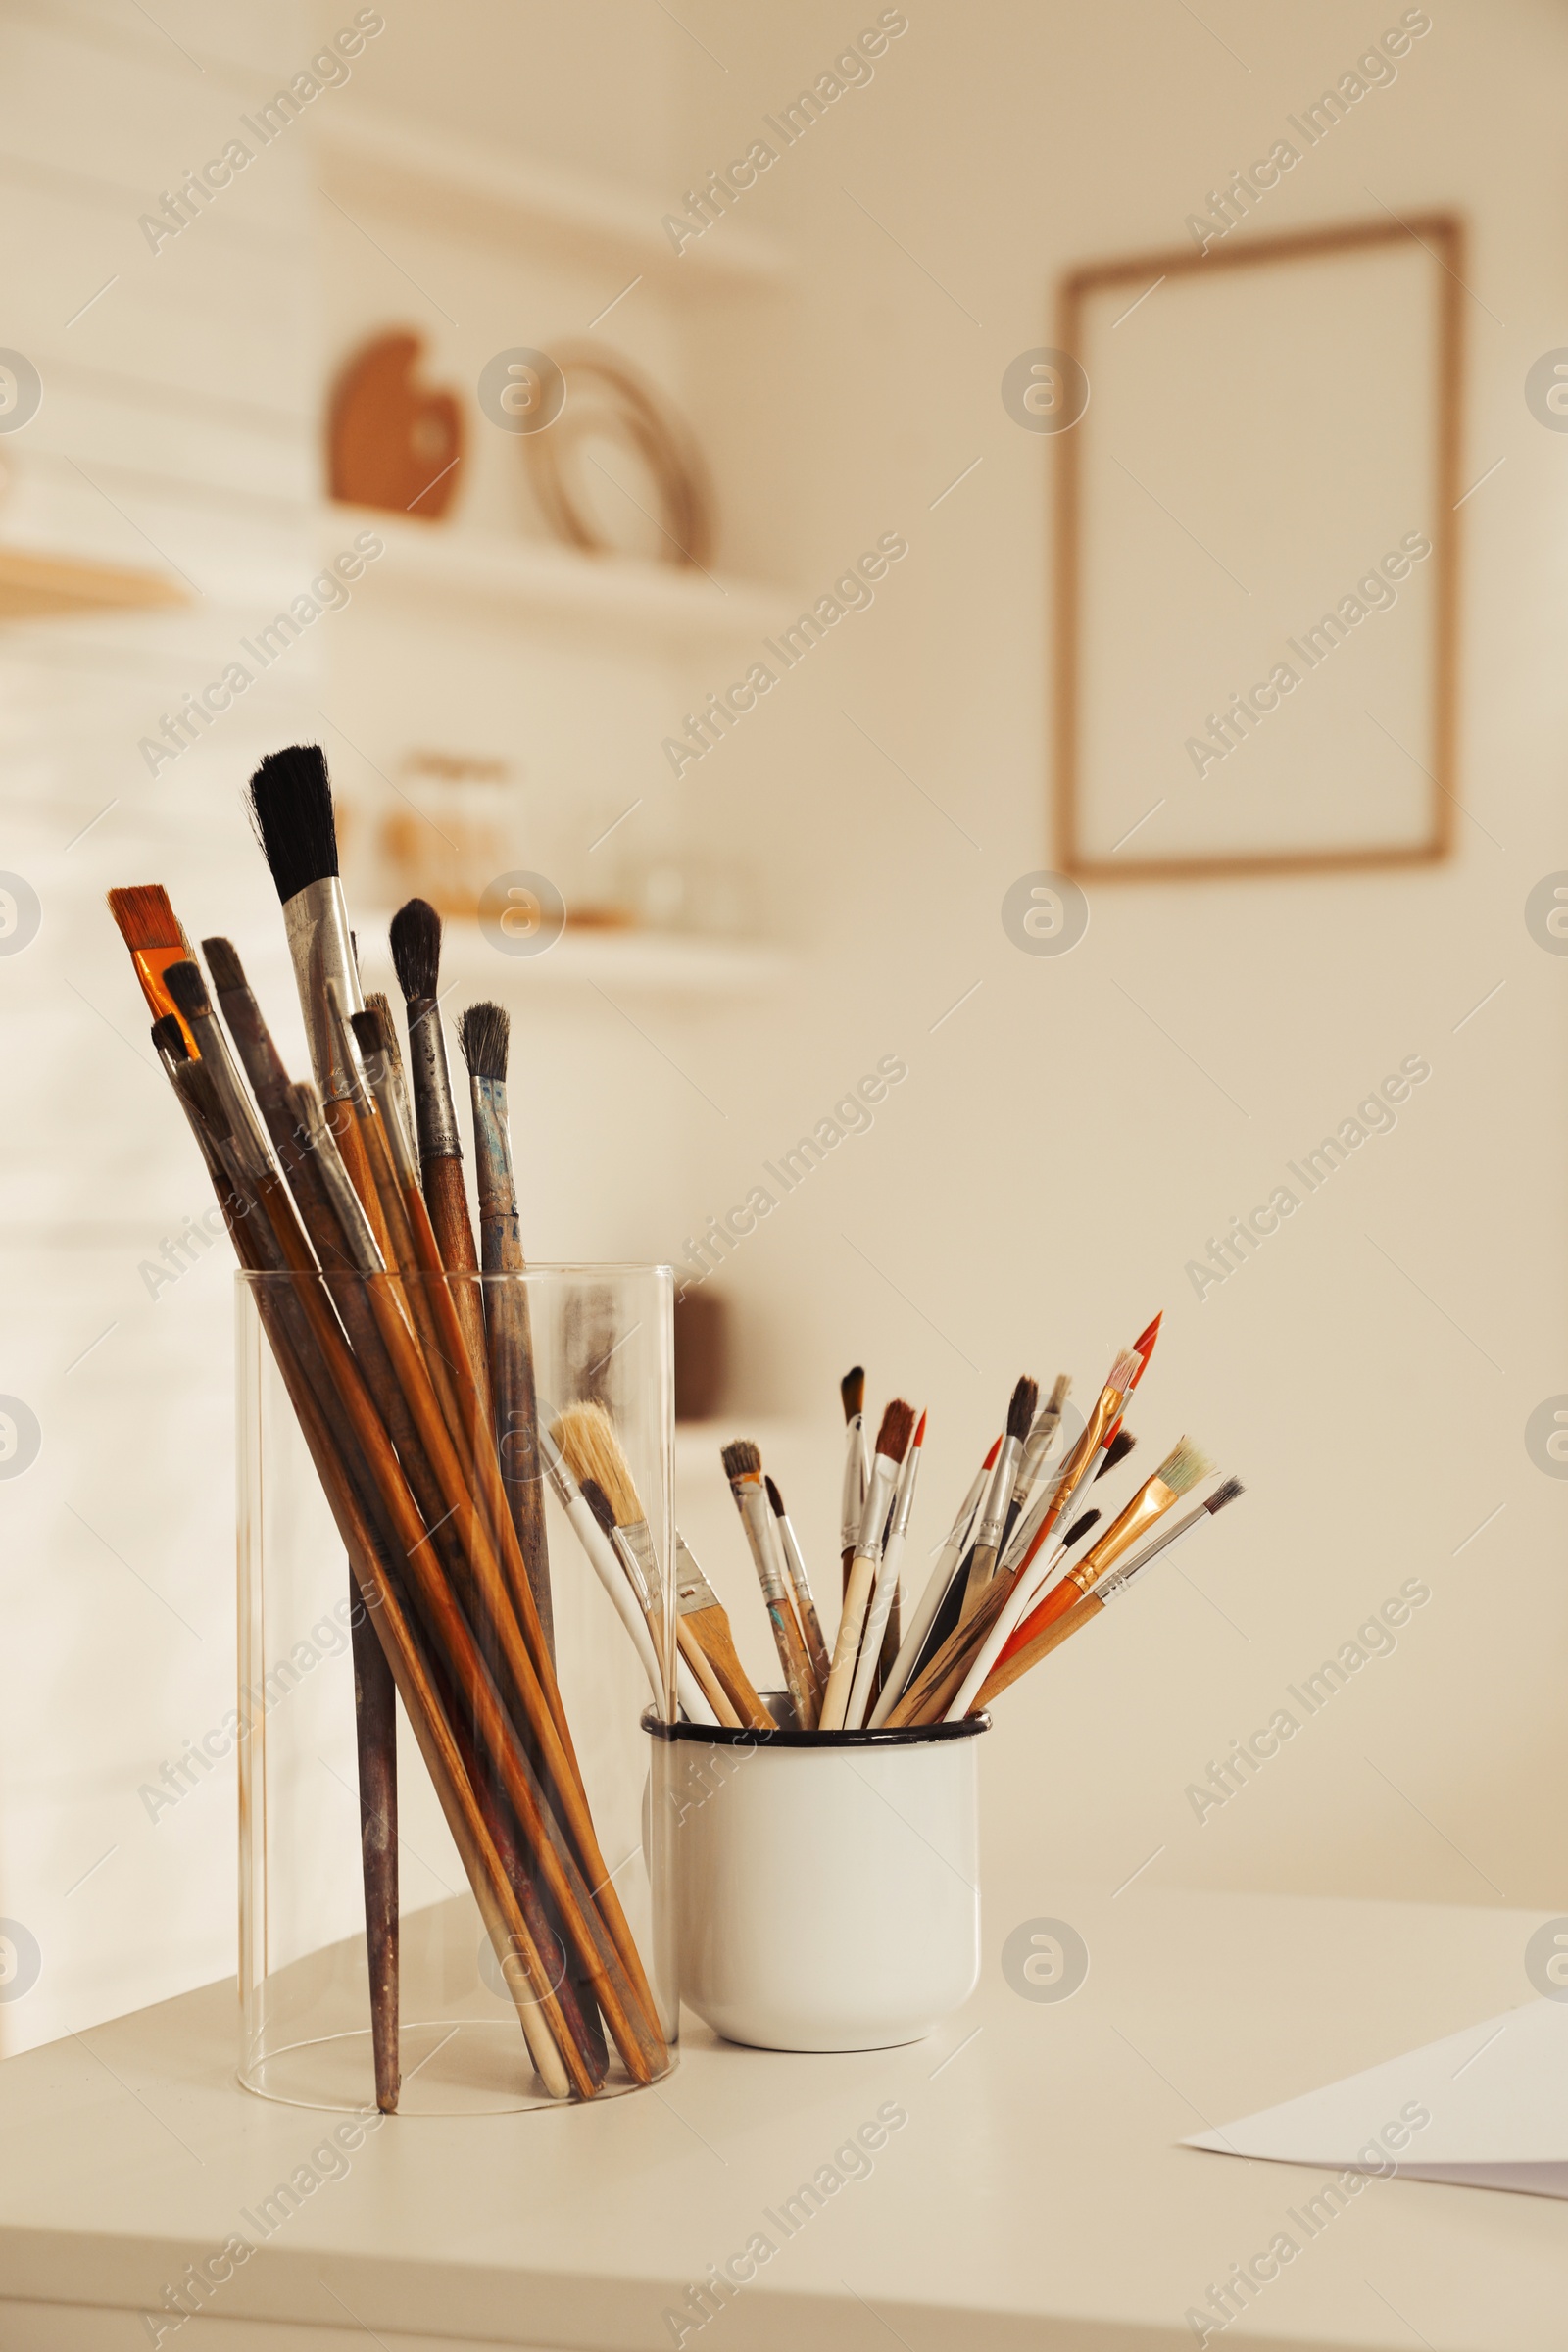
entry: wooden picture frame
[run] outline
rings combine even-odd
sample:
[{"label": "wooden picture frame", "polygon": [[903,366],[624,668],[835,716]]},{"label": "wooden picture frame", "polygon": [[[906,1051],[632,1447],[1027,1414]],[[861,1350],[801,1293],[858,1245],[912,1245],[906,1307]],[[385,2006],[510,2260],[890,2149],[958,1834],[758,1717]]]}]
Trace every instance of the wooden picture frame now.
[{"label": "wooden picture frame", "polygon": [[[1057,345],[1088,372],[1089,404],[1077,422],[1057,435],[1054,574],[1054,734],[1056,861],[1063,872],[1096,881],[1212,878],[1413,867],[1436,863],[1451,854],[1456,718],[1464,229],[1456,215],[1434,212],[1251,238],[1242,232],[1200,254],[1194,248],[1145,253],[1076,269],[1059,283]],[[1091,314],[1100,298],[1125,294],[1132,310],[1156,288],[1205,277],[1212,286],[1312,261],[1364,255],[1381,248],[1425,256],[1435,283],[1420,298],[1430,305],[1431,359],[1430,413],[1418,421],[1428,455],[1422,463],[1430,513],[1431,561],[1424,579],[1425,756],[1397,747],[1428,779],[1423,820],[1406,838],[1271,847],[1244,842],[1233,852],[1209,843],[1193,854],[1139,848],[1127,856],[1107,852],[1087,818],[1085,759],[1086,643],[1094,625],[1086,486],[1096,426],[1096,369],[1102,365]],[[1368,410],[1374,425],[1400,431],[1407,420]],[[1353,372],[1359,354],[1349,350],[1341,357]]]}]

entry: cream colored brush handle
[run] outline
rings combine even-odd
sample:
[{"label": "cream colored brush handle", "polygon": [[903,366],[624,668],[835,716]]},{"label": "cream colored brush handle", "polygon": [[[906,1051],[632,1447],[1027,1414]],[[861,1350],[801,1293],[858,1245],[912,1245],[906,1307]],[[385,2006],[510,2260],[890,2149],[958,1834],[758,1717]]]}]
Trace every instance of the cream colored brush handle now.
[{"label": "cream colored brush handle", "polygon": [[869,1557],[857,1556],[853,1563],[838,1631],[828,1684],[819,1718],[818,1729],[835,1730],[844,1728],[876,1565]]}]

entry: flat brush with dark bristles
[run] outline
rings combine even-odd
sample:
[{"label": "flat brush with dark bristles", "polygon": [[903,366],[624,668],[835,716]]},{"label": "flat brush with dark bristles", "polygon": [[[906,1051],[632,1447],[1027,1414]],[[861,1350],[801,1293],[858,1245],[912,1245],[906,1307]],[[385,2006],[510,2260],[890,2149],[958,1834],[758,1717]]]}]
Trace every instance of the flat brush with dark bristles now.
[{"label": "flat brush with dark bristles", "polygon": [[349,1012],[365,1007],[341,882],[333,798],[324,755],[318,745],[297,745],[266,756],[252,776],[247,797],[254,830],[268,862],[281,905],[316,1083],[328,1106],[352,1092],[352,1073],[346,1068],[329,1003],[332,983],[340,987]]},{"label": "flat brush with dark bristles", "polygon": [[486,1002],[467,1007],[459,1020],[460,1043],[469,1073],[479,1222],[480,1262],[485,1275],[483,1308],[491,1406],[506,1494],[545,1639],[554,1658],[553,1604],[540,1473],[538,1418],[529,1306],[510,1132],[507,1078],[510,1047],[510,1017],[501,1005]]},{"label": "flat brush with dark bristles", "polygon": [[817,1729],[819,1694],[805,1642],[790,1597],[782,1548],[762,1481],[760,1449],[751,1441],[738,1440],[721,1447],[721,1459],[751,1550],[798,1729]]},{"label": "flat brush with dark bristles", "polygon": [[841,1379],[840,1388],[846,1430],[846,1446],[841,1501],[841,1595],[847,1589],[863,1507],[869,1471],[865,1446],[863,1412],[865,1378],[864,1367],[856,1365]]},{"label": "flat brush with dark bristles", "polygon": [[822,1730],[845,1729],[865,1621],[881,1556],[894,1486],[911,1441],[915,1422],[914,1408],[901,1398],[887,1404],[879,1427],[868,1484],[819,1721]]},{"label": "flat brush with dark bristles", "polygon": [[1044,1628],[1034,1639],[1010,1654],[993,1671],[977,1694],[977,1705],[982,1706],[1097,1616],[1114,1599],[1123,1595],[1154,1565],[1200,1525],[1203,1525],[1244,1492],[1241,1480],[1232,1477],[1177,1521],[1162,1523],[1152,1542],[1108,1573],[1054,1623]]},{"label": "flat brush with dark bristles", "polygon": [[[423,1190],[443,1260],[452,1284],[477,1386],[489,1407],[489,1381],[484,1307],[477,1279],[479,1264],[463,1177],[461,1129],[453,1098],[443,1024],[438,1001],[442,924],[440,915],[425,900],[413,897],[393,915],[388,940],[405,1005],[409,1050],[408,1059]],[[499,1063],[504,1080],[506,1064],[504,1041]]]},{"label": "flat brush with dark bristles", "polygon": [[1014,1494],[1024,1450],[1032,1428],[1038,1401],[1038,1382],[1024,1375],[1016,1383],[1009,1401],[1005,1430],[977,1528],[958,1623],[965,1624],[982,1601],[993,1577],[1004,1541],[1016,1519],[1019,1503]]},{"label": "flat brush with dark bristles", "polygon": [[[163,977],[171,963],[189,960],[193,951],[173,912],[167,891],[160,885],[118,887],[107,892],[107,904],[129,953],[149,1009],[157,1019],[179,1018]],[[186,1031],[184,1040],[193,1056],[197,1052],[195,1041]]]}]

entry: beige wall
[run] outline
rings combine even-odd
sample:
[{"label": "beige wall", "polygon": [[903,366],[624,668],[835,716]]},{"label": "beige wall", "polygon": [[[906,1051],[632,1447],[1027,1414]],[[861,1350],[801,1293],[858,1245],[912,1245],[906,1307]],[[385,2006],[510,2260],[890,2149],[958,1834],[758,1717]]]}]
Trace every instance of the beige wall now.
[{"label": "beige wall", "polygon": [[[1524,930],[1526,893],[1564,860],[1560,815],[1566,445],[1525,410],[1525,370],[1564,335],[1568,226],[1560,122],[1568,49],[1559,9],[1446,5],[1401,66],[1270,198],[1273,229],[1427,206],[1453,205],[1471,221],[1464,485],[1505,461],[1465,507],[1459,816],[1452,863],[1410,875],[1094,890],[1088,939],[1062,961],[1026,959],[1002,933],[999,903],[1015,875],[1053,862],[1046,809],[1049,448],[1006,417],[997,387],[1014,353],[1048,341],[1055,274],[1086,258],[1181,243],[1184,216],[1400,14],[1344,5],[1286,12],[1234,3],[1200,12],[1140,6],[909,8],[910,29],[746,200],[746,218],[796,242],[799,303],[767,351],[763,410],[728,408],[730,497],[750,564],[781,562],[814,595],[880,530],[906,533],[909,558],[689,781],[711,821],[751,831],[807,955],[790,1002],[736,1036],[722,1131],[692,1205],[722,1209],[882,1052],[906,1057],[909,1080],[735,1255],[751,1394],[760,1407],[815,1416],[825,1460],[814,1522],[831,1545],[837,1375],[863,1356],[877,1397],[898,1389],[933,1408],[924,1495],[935,1539],[1022,1369],[1093,1383],[1157,1305],[1165,1332],[1135,1424],[1149,1456],[1188,1429],[1249,1483],[1248,1498],[1163,1584],[1003,1702],[988,1758],[988,1837],[1032,1857],[1043,1909],[1061,1877],[1116,1884],[1160,1848],[1149,1875],[1191,1884],[1546,1904],[1564,1897],[1562,1491],[1525,1456],[1526,1416],[1562,1386],[1562,972]],[[724,163],[875,11],[687,11],[729,74],[694,62],[685,165]],[[1224,1286],[1197,1299],[1183,1266],[1409,1054],[1433,1068],[1399,1116]],[[1235,1799],[1200,1822],[1184,1792],[1411,1576],[1431,1587],[1391,1657],[1373,1659]],[[754,436],[788,459],[789,499],[746,443]],[[1222,546],[1223,514],[1188,518]]]}]

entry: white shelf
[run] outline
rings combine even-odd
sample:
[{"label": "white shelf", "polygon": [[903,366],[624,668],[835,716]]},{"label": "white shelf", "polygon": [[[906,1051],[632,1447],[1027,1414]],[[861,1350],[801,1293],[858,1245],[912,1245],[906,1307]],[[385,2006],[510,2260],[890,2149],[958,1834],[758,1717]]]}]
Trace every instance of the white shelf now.
[{"label": "white shelf", "polygon": [[[548,951],[533,956],[504,955],[492,946],[473,919],[448,918],[443,929],[442,985],[503,1000],[523,994],[564,989],[603,994],[613,1000],[628,996],[696,1000],[759,994],[781,983],[791,969],[788,956],[775,948],[741,941],[647,930],[566,930]],[[384,947],[389,916],[375,912],[359,927],[367,963],[367,985],[380,985],[391,965]]]},{"label": "white shelf", "polygon": [[456,233],[509,241],[543,236],[617,256],[629,270],[657,274],[668,290],[714,292],[775,285],[791,273],[793,264],[781,246],[727,219],[677,254],[662,222],[663,209],[681,210],[673,190],[666,206],[561,168],[520,161],[511,152],[465,136],[461,142],[370,108],[339,106],[312,125],[326,186],[352,210],[356,201]]},{"label": "white shelf", "polygon": [[698,571],[615,557],[594,557],[547,542],[501,539],[439,522],[416,522],[384,511],[332,504],[322,523],[322,554],[330,558],[363,530],[371,529],[384,541],[385,553],[366,566],[356,592],[416,594],[448,604],[456,597],[548,619],[635,630],[650,638],[694,645],[731,637],[753,641],[792,625],[804,602],[780,586],[736,579],[717,581]]}]

